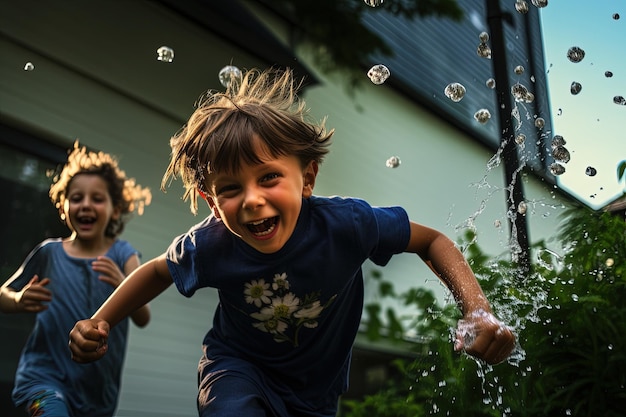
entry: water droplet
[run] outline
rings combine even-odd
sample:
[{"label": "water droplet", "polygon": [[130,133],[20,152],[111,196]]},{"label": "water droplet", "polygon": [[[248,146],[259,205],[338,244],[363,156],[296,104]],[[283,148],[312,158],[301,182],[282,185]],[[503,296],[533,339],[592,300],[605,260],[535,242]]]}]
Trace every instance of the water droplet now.
[{"label": "water droplet", "polygon": [[605,260],[605,265],[610,268],[611,267],[614,265],[614,259],[612,258],[607,258],[606,262]]},{"label": "water droplet", "polygon": [[519,133],[515,138],[515,142],[519,145],[523,144],[524,143],[526,139],[526,135],[522,133]]},{"label": "water droplet", "polygon": [[479,35],[479,40],[482,42],[480,43],[485,43],[489,41],[489,34],[486,32],[481,32]]},{"label": "water droplet", "polygon": [[377,7],[382,5],[383,1],[384,0],[364,0],[365,4],[371,7]]},{"label": "water droplet", "polygon": [[570,152],[563,146],[558,146],[554,148],[553,147],[552,154],[553,158],[559,162],[564,163],[568,163],[570,160]]},{"label": "water droplet", "polygon": [[33,71],[34,69],[35,68],[33,63],[31,62],[27,62],[24,67],[24,70],[27,71]]},{"label": "water droplet", "polygon": [[537,7],[540,8],[546,7],[548,4],[548,0],[531,0],[532,4]]},{"label": "water droplet", "polygon": [[464,96],[466,92],[465,87],[461,84],[456,82],[448,84],[444,90],[444,94],[450,99],[455,102],[459,102]]},{"label": "water droplet", "polygon": [[565,167],[562,165],[558,163],[552,163],[549,168],[552,175],[557,176],[562,175],[564,172],[565,174]]},{"label": "water droplet", "polygon": [[496,82],[494,78],[489,78],[486,82],[486,86],[491,89],[494,89],[496,86]]},{"label": "water droplet", "polygon": [[611,344],[610,344],[607,346],[608,350],[613,350],[614,346]]},{"label": "water droplet", "polygon": [[575,46],[568,49],[567,56],[570,61],[574,63],[578,63],[582,61],[585,55],[585,51],[579,47]]},{"label": "water droplet", "polygon": [[399,165],[400,167],[401,162],[400,158],[397,156],[393,156],[389,158],[388,158],[386,162],[386,166],[390,168],[397,168]]},{"label": "water droplet", "polygon": [[560,135],[555,135],[552,140],[551,145],[553,149],[559,146],[564,146],[566,143],[565,139]]},{"label": "water droplet", "polygon": [[613,73],[610,71],[605,71],[605,73],[604,74],[606,78],[610,78],[613,77]]},{"label": "water droplet", "polygon": [[571,297],[573,301],[577,301],[579,300],[579,296],[576,294],[572,294]]},{"label": "water droplet", "polygon": [[385,65],[381,64],[377,64],[370,68],[367,74],[371,81],[373,83],[377,85],[383,84],[390,76],[390,71]]},{"label": "water droplet", "polygon": [[580,93],[582,89],[582,85],[578,82],[575,81],[571,83],[570,87],[570,91],[572,95],[576,95]]},{"label": "water droplet", "polygon": [[585,174],[589,176],[595,176],[597,174],[597,170],[593,167],[589,166],[586,169]]},{"label": "water droplet", "polygon": [[479,109],[474,115],[474,119],[480,123],[483,124],[487,123],[491,117],[491,116],[490,112],[486,109]]},{"label": "water droplet", "polygon": [[477,55],[483,58],[491,59],[491,48],[485,43],[480,43],[478,47],[477,48]]},{"label": "water droplet", "polygon": [[542,129],[545,125],[545,120],[543,118],[539,117],[535,120],[535,127]]},{"label": "water droplet", "polygon": [[232,81],[237,83],[241,82],[243,76],[242,72],[237,66],[227,65],[220,70],[218,74],[219,82],[227,89]]},{"label": "water droplet", "polygon": [[157,49],[157,60],[164,62],[170,63],[173,61],[174,57],[174,50],[171,48],[167,46],[162,46]]},{"label": "water droplet", "polygon": [[520,65],[519,65],[514,68],[514,70],[515,74],[520,75],[524,73],[524,67]]},{"label": "water droplet", "polygon": [[515,101],[520,102],[525,101],[525,100],[529,93],[528,89],[523,85],[518,82],[514,84],[511,88],[511,93],[515,99]]},{"label": "water droplet", "polygon": [[613,101],[615,104],[622,105],[626,105],[626,100],[623,96],[617,95],[618,96],[614,96]]},{"label": "water droplet", "polygon": [[529,8],[528,3],[524,0],[516,0],[515,7],[518,13],[519,12],[521,14],[526,14],[529,10]]},{"label": "water droplet", "polygon": [[620,17],[619,13],[614,13],[612,17],[613,17],[614,20],[619,20],[620,18]]},{"label": "water droplet", "polygon": [[527,204],[523,201],[522,201],[518,204],[517,211],[518,213],[523,215],[526,214],[527,210]]},{"label": "water droplet", "polygon": [[494,226],[497,228],[500,228],[501,226],[501,221],[498,219],[497,218],[494,222]]}]

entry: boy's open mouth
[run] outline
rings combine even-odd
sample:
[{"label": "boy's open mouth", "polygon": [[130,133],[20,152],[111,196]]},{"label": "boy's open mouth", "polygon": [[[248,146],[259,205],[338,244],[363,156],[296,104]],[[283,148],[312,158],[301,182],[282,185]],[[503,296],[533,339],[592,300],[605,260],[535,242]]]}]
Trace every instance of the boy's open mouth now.
[{"label": "boy's open mouth", "polygon": [[270,234],[274,229],[276,225],[278,220],[278,216],[269,218],[252,222],[246,224],[247,228],[256,236],[264,236]]}]

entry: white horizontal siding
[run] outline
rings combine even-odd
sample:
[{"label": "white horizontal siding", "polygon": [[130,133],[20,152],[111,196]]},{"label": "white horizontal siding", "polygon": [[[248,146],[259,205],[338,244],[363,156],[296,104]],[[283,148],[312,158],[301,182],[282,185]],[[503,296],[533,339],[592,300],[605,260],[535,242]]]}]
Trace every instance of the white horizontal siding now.
[{"label": "white horizontal siding", "polygon": [[[161,177],[169,157],[168,139],[192,111],[193,102],[201,92],[216,83],[218,69],[231,61],[244,68],[256,65],[253,59],[149,1],[118,2],[65,0],[45,3],[28,0],[10,2],[2,0],[0,47],[0,114],[3,120],[68,146],[78,137],[82,143],[118,155],[123,169],[153,191],[153,201],[143,216],[132,219],[123,236],[142,252],[144,261],[162,253],[174,237],[209,213],[205,206],[195,218],[181,199],[181,182],[174,182],[166,194],[159,190]],[[480,243],[491,253],[505,252],[507,237],[501,167],[487,172],[488,152],[431,114],[398,96],[384,86],[367,86],[352,99],[344,94],[344,88],[320,75],[324,83],[307,91],[305,97],[317,118],[329,115],[328,126],[337,129],[331,153],[321,168],[315,192],[322,195],[347,195],[364,198],[377,205],[403,205],[413,220],[438,228],[454,239],[460,234],[456,227],[478,212],[484,199],[487,207],[476,217]],[[202,291],[187,300],[172,287],[151,303],[153,318],[144,330],[132,326],[118,413],[118,417],[169,416],[195,416],[196,367],[203,335],[208,330],[217,301],[214,291]],[[541,202],[554,203],[553,195],[539,183],[527,179],[526,190],[531,199],[539,202],[536,212],[529,213],[530,235],[534,241],[552,235],[559,209],[542,207]],[[445,296],[432,274],[415,256],[401,255],[383,271],[400,286],[429,285]],[[156,48],[164,44],[174,47],[176,56],[172,65],[156,62]],[[385,160],[395,154],[403,161],[398,169],[385,168]],[[27,61],[35,63],[35,71],[27,72],[22,69]],[[475,187],[484,178],[493,188]],[[503,227],[497,230],[492,223],[500,219]]]}]

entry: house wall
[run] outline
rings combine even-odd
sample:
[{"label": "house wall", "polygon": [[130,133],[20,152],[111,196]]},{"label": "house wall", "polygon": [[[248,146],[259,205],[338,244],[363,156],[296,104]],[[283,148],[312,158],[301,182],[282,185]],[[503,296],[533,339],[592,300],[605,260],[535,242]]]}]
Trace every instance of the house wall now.
[{"label": "house wall", "polygon": [[[67,147],[76,139],[89,146],[117,155],[125,172],[153,190],[153,201],[144,214],[131,221],[122,236],[142,251],[144,261],[163,252],[174,237],[208,214],[207,207],[195,218],[181,200],[182,186],[175,181],[166,193],[159,191],[161,178],[169,157],[168,140],[192,112],[195,99],[206,89],[215,86],[219,68],[231,62],[243,69],[264,64],[256,57],[227,44],[205,29],[191,24],[155,2],[143,0],[122,3],[101,1],[83,2],[75,0],[48,2],[0,0],[0,121]],[[385,86],[367,85],[351,97],[337,81],[317,73],[322,83],[307,90],[304,96],[316,119],[328,115],[328,126],[336,129],[332,151],[322,166],[316,187],[317,194],[361,197],[377,205],[403,205],[414,220],[439,229],[455,240],[469,224],[477,229],[481,246],[494,256],[508,251],[502,167],[486,168],[492,153],[431,114]],[[206,289],[186,300],[172,287],[151,303],[153,318],[148,328],[131,330],[118,416],[195,416],[196,370],[202,338],[209,326],[217,302],[215,292]],[[531,241],[553,236],[562,200],[539,182],[528,177],[524,184],[531,203],[528,213]],[[382,272],[401,287],[428,285],[445,301],[446,293],[430,272],[414,256],[400,255]],[[156,49],[163,44],[175,48],[175,60],[171,65],[156,61]],[[385,167],[385,160],[393,154],[401,157],[402,165],[395,169]],[[23,71],[26,61],[35,64],[34,71]],[[503,226],[493,226],[497,219]]]}]

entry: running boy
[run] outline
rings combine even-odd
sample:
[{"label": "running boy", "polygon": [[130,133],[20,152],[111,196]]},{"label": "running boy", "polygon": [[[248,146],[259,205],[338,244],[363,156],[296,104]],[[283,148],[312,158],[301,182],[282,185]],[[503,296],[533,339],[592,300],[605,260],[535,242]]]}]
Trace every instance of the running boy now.
[{"label": "running boy", "polygon": [[198,106],[183,129],[171,139],[172,157],[163,179],[163,187],[171,177],[181,177],[194,214],[197,210],[197,196],[205,198],[213,213],[174,241],[166,252],[137,269],[89,320],[79,321],[70,334],[70,349],[76,362],[91,362],[106,355],[109,330],[136,308],[149,301],[174,283],[182,294],[189,297],[202,287],[218,288],[220,303],[214,315],[213,326],[205,336],[199,367],[198,407],[200,416],[335,416],[339,397],[347,388],[350,353],[359,325],[363,304],[362,264],[367,259],[384,266],[395,253],[413,252],[431,265],[452,292],[463,313],[463,319],[474,324],[476,337],[471,346],[464,346],[461,337],[456,346],[492,364],[506,359],[515,345],[513,333],[490,313],[490,306],[465,259],[450,240],[437,231],[410,221],[402,207],[376,208],[359,199],[313,196],[318,167],[327,151],[333,131],[326,132],[324,124],[307,123],[305,103],[295,95],[298,88],[290,71],[280,72],[252,70],[240,81],[230,83],[225,94],[215,93]]},{"label": "running boy", "polygon": [[[61,217],[71,231],[71,237],[46,239],[32,251],[18,270],[0,289],[0,310],[5,313],[37,313],[35,325],[22,352],[15,378],[13,400],[17,407],[25,405],[29,416],[112,416],[117,405],[122,368],[126,350],[128,319],[121,320],[109,336],[109,355],[102,361],[84,367],[72,361],[67,350],[67,335],[76,321],[92,314],[124,279],[140,264],[138,253],[128,242],[117,239],[135,208],[141,213],[145,204],[149,204],[151,196],[148,189],[143,189],[121,171],[116,160],[108,154],[89,152],[76,144],[60,174],[54,178],[49,194]],[[143,303],[136,306],[129,314],[136,325],[143,327],[150,321],[150,308]]]}]

